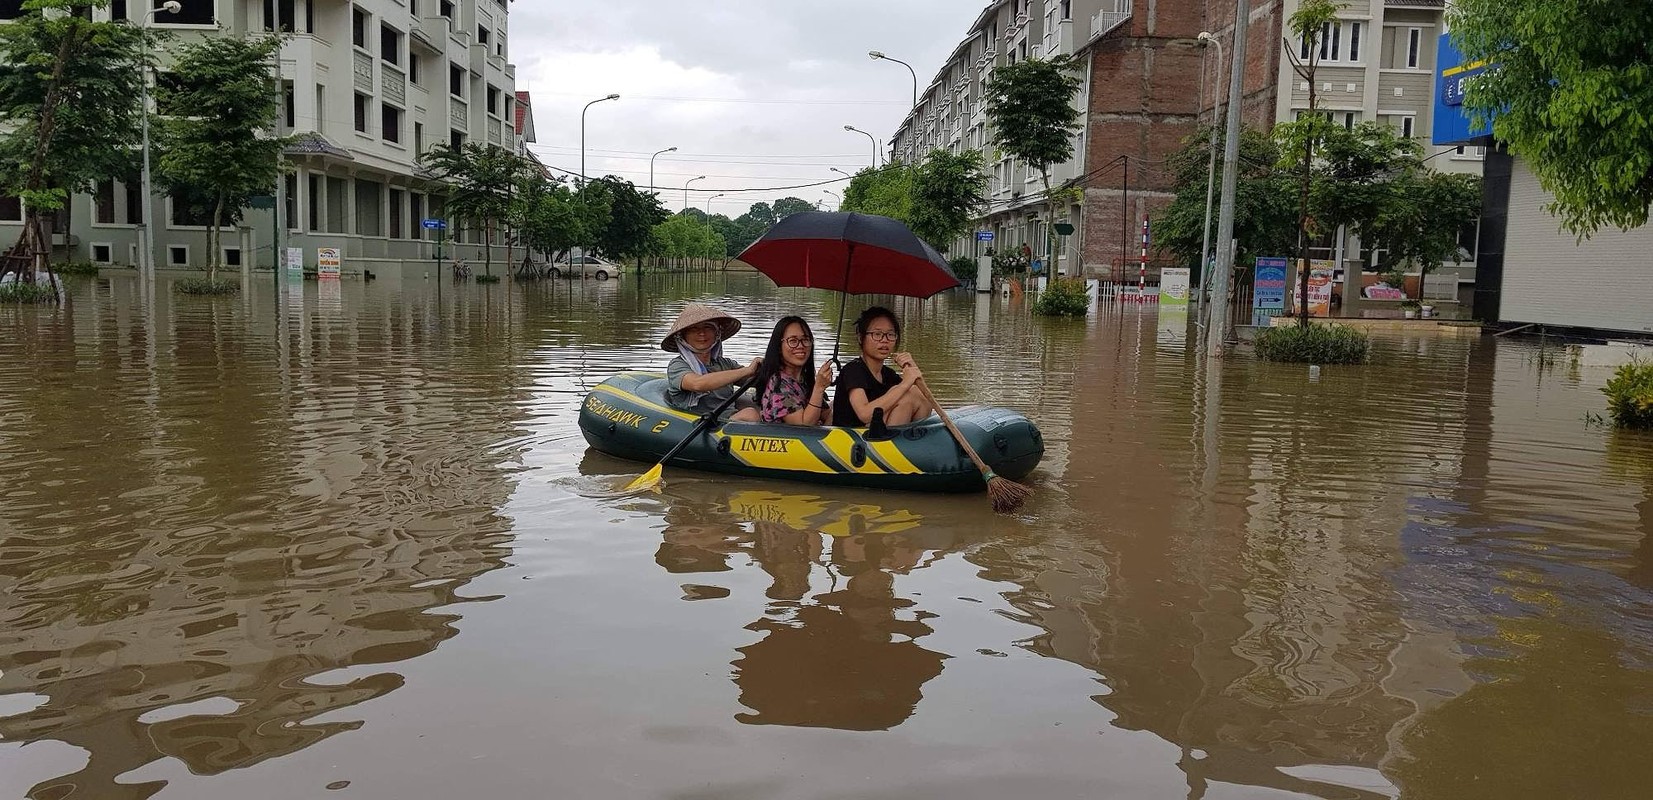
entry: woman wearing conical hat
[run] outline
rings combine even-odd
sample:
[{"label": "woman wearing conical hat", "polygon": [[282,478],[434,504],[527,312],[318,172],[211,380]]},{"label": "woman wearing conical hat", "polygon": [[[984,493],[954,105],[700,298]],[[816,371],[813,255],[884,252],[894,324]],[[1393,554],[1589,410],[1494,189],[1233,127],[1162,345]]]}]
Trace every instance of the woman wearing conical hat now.
[{"label": "woman wearing conical hat", "polygon": [[[755,374],[762,360],[756,359],[744,367],[723,355],[722,342],[739,331],[741,323],[730,315],[706,305],[691,302],[682,311],[661,343],[663,351],[678,354],[668,365],[666,400],[672,407],[695,413],[707,413],[713,411],[736,392],[738,384]],[[758,422],[759,414],[755,402],[744,397],[736,402],[736,410],[731,420]]]}]

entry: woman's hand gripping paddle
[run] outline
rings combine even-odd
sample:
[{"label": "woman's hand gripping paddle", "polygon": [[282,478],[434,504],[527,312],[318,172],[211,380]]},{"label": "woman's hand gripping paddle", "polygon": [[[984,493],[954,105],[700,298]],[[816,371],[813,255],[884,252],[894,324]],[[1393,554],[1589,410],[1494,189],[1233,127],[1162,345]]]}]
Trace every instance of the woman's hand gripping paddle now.
[{"label": "woman's hand gripping paddle", "polygon": [[740,385],[736,392],[717,407],[713,412],[702,416],[693,429],[680,441],[651,469],[628,484],[620,490],[619,494],[623,496],[657,488],[662,482],[662,473],[664,465],[675,457],[697,437],[709,431],[720,415],[732,405],[750,388],[757,378],[755,374]]}]

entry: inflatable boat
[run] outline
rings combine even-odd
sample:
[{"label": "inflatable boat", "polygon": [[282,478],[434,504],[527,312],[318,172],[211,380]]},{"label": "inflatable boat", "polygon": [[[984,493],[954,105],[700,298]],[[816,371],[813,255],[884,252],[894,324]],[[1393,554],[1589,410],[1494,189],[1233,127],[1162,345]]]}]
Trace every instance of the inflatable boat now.
[{"label": "inflatable boat", "polygon": [[[697,437],[667,466],[746,476],[777,478],[832,485],[933,492],[973,492],[985,489],[984,478],[936,416],[916,423],[890,427],[885,437],[869,437],[868,429],[726,422]],[[664,374],[629,372],[614,376],[591,390],[581,407],[578,424],[590,446],[608,455],[655,464],[691,430],[700,417],[666,405]],[[1043,454],[1042,437],[1036,426],[1019,413],[1001,408],[970,406],[948,411],[961,433],[996,474],[1017,481],[1036,468]]]}]

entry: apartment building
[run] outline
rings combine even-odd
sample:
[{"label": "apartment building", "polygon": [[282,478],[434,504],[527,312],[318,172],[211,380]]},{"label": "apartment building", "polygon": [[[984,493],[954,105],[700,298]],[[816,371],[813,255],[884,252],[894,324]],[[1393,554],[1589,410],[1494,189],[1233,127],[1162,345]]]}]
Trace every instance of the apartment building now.
[{"label": "apartment building", "polygon": [[[508,61],[508,0],[183,0],[180,13],[155,12],[151,24],[183,41],[200,36],[241,36],[280,31],[287,37],[280,54],[280,72],[285,92],[279,133],[296,137],[287,154],[290,171],[272,193],[278,197],[286,247],[302,248],[307,265],[314,266],[318,247],[341,247],[347,272],[365,269],[384,274],[430,269],[440,232],[422,227],[421,220],[444,217],[441,190],[418,177],[417,157],[437,143],[485,143],[525,153],[534,127],[526,96],[515,90],[515,69]],[[67,236],[62,215],[54,227],[56,244],[71,248],[76,259],[111,265],[137,265],[145,211],[156,219],[155,263],[162,268],[202,267],[208,262],[206,220],[158,193],[147,206],[137,182],[106,181],[91,194],[72,198]],[[235,230],[225,232],[222,257],[225,265],[269,268],[275,264],[275,209],[247,209]],[[0,242],[16,241],[23,209],[14,198],[0,201]],[[461,229],[445,246],[448,256],[479,257],[482,232]],[[93,12],[96,18],[142,22],[144,3],[117,1]],[[0,19],[16,14],[17,3],[0,4]]]}]

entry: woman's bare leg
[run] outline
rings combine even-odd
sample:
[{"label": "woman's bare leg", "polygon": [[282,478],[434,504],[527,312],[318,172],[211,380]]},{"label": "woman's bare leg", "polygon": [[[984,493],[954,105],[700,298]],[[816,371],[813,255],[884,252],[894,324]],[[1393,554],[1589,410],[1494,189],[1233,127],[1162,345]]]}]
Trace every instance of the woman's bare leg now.
[{"label": "woman's bare leg", "polygon": [[730,418],[732,421],[745,422],[758,422],[762,420],[757,408],[744,408],[734,413]]}]

